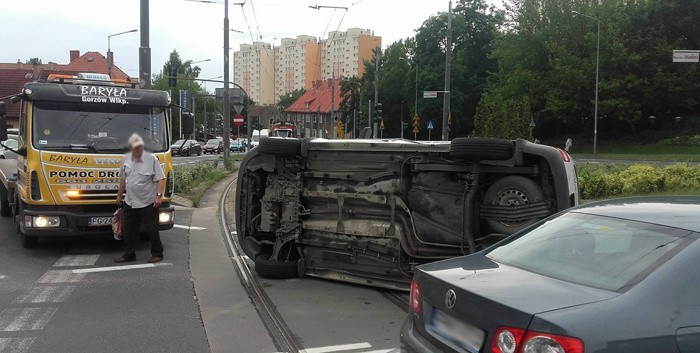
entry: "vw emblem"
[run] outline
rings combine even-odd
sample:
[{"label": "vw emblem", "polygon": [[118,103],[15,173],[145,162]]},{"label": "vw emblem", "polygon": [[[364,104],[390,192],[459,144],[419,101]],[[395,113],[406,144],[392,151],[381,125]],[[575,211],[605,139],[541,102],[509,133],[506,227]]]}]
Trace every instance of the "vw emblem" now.
[{"label": "vw emblem", "polygon": [[456,302],[456,293],[451,289],[450,289],[446,292],[445,299],[445,303],[448,308],[453,308]]}]

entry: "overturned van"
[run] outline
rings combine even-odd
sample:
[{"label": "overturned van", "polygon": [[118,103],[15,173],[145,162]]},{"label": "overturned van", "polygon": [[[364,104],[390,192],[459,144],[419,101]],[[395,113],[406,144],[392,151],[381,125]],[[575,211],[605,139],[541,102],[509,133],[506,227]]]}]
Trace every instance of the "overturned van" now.
[{"label": "overturned van", "polygon": [[266,278],[287,278],[306,275],[387,288],[406,289],[415,266],[427,262],[476,252],[541,219],[578,203],[578,187],[574,165],[569,155],[560,149],[519,140],[514,141],[488,138],[459,138],[449,142],[419,142],[404,140],[353,140],[299,139],[263,137],[258,148],[251,150],[242,162],[238,176],[236,198],[236,222],[238,239],[245,253],[255,261],[255,271]]}]

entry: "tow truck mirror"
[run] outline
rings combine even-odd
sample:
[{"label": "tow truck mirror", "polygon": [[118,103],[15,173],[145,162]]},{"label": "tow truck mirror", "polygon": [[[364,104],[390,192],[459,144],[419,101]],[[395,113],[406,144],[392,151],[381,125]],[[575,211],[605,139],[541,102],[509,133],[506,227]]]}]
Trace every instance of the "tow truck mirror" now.
[{"label": "tow truck mirror", "polygon": [[[6,122],[6,118],[4,115],[4,111],[0,111],[0,141],[4,141],[8,139],[7,126]],[[0,103],[0,110],[4,109],[4,104]]]},{"label": "tow truck mirror", "polygon": [[183,113],[182,118],[182,124],[181,128],[182,130],[182,134],[187,135],[191,135],[194,131],[194,115],[190,113]]},{"label": "tow truck mirror", "polygon": [[6,107],[5,102],[0,102],[0,117],[4,117],[6,113]]}]

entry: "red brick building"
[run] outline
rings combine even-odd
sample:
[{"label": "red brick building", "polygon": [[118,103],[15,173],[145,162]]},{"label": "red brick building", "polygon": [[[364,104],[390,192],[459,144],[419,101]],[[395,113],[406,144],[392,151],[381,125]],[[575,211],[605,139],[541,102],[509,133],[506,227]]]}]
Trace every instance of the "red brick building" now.
[{"label": "red brick building", "polygon": [[[317,81],[313,83],[311,88],[284,111],[287,113],[287,121],[292,122],[296,126],[301,137],[312,137],[335,138],[336,118],[340,118],[339,106],[342,99],[340,92],[340,80],[335,80],[334,90],[330,88],[332,80],[325,81]],[[335,117],[331,117],[331,108],[332,100],[335,110]],[[334,91],[334,100],[331,99],[332,91]]]}]

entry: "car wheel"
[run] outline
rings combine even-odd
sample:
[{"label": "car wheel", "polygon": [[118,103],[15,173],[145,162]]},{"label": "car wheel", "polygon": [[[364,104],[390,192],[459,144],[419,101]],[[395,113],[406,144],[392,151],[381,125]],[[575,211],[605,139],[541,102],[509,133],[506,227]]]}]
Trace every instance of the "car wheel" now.
[{"label": "car wheel", "polygon": [[270,259],[268,254],[260,254],[255,257],[255,271],[262,277],[274,279],[284,279],[295,278],[299,276],[299,268],[300,270],[299,260],[295,261],[286,261],[284,262]]},{"label": "car wheel", "polygon": [[265,137],[261,137],[259,145],[260,152],[270,154],[284,156],[295,156],[301,154],[301,140],[292,138]]},{"label": "car wheel", "polygon": [[[541,202],[544,200],[544,194],[540,186],[530,179],[520,176],[509,176],[500,179],[493,183],[487,190],[484,197],[484,204],[488,205],[515,206]],[[538,221],[540,219],[533,218],[516,221],[506,221],[491,219],[487,220],[490,227],[494,232],[506,235],[512,234]]]},{"label": "car wheel", "polygon": [[457,138],[453,140],[450,145],[450,157],[457,159],[492,160],[504,160],[513,157],[514,147],[512,141],[493,138],[473,138]]},{"label": "car wheel", "polygon": [[197,154],[199,156],[203,155],[202,154],[202,152],[200,149]]},{"label": "car wheel", "polygon": [[7,158],[3,155],[0,155],[0,159],[5,159]]}]

